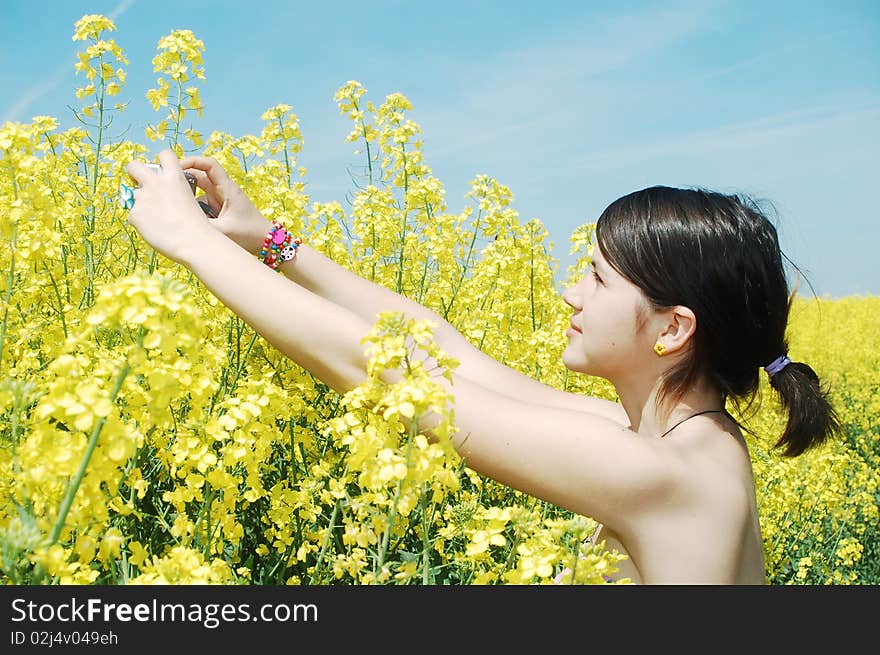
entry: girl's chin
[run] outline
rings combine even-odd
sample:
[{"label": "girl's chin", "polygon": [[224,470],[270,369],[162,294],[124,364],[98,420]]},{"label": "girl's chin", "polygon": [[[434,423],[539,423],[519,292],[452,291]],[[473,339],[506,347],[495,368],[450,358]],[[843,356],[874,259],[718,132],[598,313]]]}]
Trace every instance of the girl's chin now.
[{"label": "girl's chin", "polygon": [[563,352],[562,359],[563,364],[569,371],[580,373],[585,373],[585,362],[583,357],[566,356],[567,350]]},{"label": "girl's chin", "polygon": [[596,370],[594,363],[584,354],[582,350],[571,350],[567,348],[562,353],[561,360],[565,368],[573,372],[596,377],[605,377],[600,371]]}]

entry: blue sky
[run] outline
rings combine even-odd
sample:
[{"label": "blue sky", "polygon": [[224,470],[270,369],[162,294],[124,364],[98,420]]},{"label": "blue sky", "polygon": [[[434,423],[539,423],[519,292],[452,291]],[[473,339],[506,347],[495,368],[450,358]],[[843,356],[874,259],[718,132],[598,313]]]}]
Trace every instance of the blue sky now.
[{"label": "blue sky", "polygon": [[144,94],[156,84],[151,62],[159,39],[175,29],[191,29],[205,44],[206,81],[199,83],[206,112],[190,124],[205,134],[218,130],[237,135],[260,133],[262,111],[278,103],[291,104],[300,119],[305,144],[299,163],[307,167],[307,191],[313,201],[347,200],[353,187],[346,167],[362,163],[344,139],[350,128],[333,101],[334,92],[348,80],[359,80],[377,105],[391,92],[403,92],[415,107],[409,116],[423,127],[425,161],[445,187],[449,212],[462,210],[471,179],[484,172],[511,188],[522,221],[539,218],[550,232],[560,285],[570,257],[568,239],[575,226],[594,220],[611,201],[633,190],[656,184],[706,187],[770,200],[784,252],[802,269],[818,296],[880,295],[880,217],[875,200],[880,179],[880,2],[700,1],[654,2],[329,2],[227,2],[144,0],[68,1],[0,0],[0,121],[29,121],[33,115],[55,115],[65,129],[75,124],[67,105],[76,105],[74,91],[82,82],[73,69],[81,42],[71,42],[75,22],[85,13],[111,16],[119,29],[111,35],[129,56],[128,81],[119,99],[132,103],[117,121],[132,128],[127,137],[160,149],[145,138],[142,127],[156,118]]}]

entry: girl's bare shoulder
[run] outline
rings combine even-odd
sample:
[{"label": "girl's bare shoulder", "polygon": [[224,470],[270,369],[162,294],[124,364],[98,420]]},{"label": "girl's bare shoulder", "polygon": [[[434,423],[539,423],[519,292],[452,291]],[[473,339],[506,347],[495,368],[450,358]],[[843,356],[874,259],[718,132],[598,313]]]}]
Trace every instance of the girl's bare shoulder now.
[{"label": "girl's bare shoulder", "polygon": [[689,426],[682,425],[671,440],[668,436],[670,446],[679,450],[681,455],[688,463],[687,468],[701,493],[714,492],[708,495],[719,501],[743,503],[755,485],[749,449],[741,430],[730,417],[722,415],[696,417]]}]

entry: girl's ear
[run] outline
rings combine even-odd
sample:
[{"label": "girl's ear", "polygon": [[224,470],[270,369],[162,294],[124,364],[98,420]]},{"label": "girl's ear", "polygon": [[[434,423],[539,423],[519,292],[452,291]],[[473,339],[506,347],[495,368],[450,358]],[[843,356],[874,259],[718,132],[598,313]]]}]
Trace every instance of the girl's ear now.
[{"label": "girl's ear", "polygon": [[669,319],[664,329],[658,337],[657,341],[664,345],[667,353],[672,353],[680,350],[684,348],[695,333],[696,329],[696,317],[692,310],[684,306],[676,306],[670,309]]}]

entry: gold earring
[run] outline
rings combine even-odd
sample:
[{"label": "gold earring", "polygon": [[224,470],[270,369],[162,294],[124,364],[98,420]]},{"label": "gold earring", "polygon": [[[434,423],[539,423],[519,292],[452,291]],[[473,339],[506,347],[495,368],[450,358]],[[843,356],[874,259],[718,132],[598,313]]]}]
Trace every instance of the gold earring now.
[{"label": "gold earring", "polygon": [[658,341],[654,346],[654,350],[658,356],[662,356],[666,354],[666,348],[662,343]]}]

